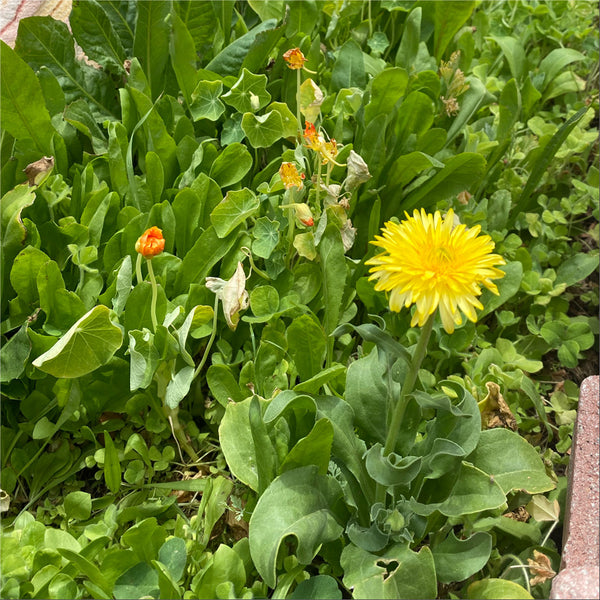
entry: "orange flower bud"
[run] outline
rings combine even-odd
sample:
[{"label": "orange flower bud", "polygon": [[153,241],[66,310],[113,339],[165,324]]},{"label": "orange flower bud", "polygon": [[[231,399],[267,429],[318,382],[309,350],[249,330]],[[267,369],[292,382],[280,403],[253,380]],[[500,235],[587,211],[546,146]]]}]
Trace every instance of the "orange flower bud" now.
[{"label": "orange flower bud", "polygon": [[303,189],[303,181],[305,175],[299,173],[294,163],[288,162],[283,162],[279,170],[279,174],[282,182],[286,190],[296,186],[299,190]]},{"label": "orange flower bud", "polygon": [[163,252],[165,245],[165,241],[162,235],[162,231],[157,227],[153,226],[142,234],[135,244],[136,251],[146,258],[151,258],[158,255]]},{"label": "orange flower bud", "polygon": [[302,224],[308,227],[312,227],[314,225],[314,221],[312,213],[309,206],[304,203],[298,203],[294,205],[296,212],[296,216]]},{"label": "orange flower bud", "polygon": [[304,64],[307,60],[299,48],[294,48],[287,51],[282,55],[287,64],[288,68],[295,70],[302,69]]}]

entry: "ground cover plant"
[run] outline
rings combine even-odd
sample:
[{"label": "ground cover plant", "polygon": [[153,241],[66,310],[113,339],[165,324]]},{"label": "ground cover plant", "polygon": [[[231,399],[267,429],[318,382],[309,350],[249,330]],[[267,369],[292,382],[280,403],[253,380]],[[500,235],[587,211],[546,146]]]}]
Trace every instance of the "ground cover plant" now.
[{"label": "ground cover plant", "polygon": [[559,565],[566,477],[579,382],[598,371],[598,142],[598,8],[589,1],[344,2],[88,1],[74,2],[69,26],[45,16],[22,19],[14,49],[1,44],[2,341],[1,372],[2,598],[545,598]]}]

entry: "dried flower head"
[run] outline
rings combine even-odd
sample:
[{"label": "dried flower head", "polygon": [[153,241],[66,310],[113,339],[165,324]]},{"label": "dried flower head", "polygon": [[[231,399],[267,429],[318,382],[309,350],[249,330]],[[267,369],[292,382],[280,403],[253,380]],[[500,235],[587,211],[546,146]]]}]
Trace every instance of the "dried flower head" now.
[{"label": "dried flower head", "polygon": [[135,244],[135,250],[144,257],[149,259],[163,252],[165,245],[165,241],[162,235],[162,231],[157,227],[153,226],[142,234]]},{"label": "dried flower head", "polygon": [[283,53],[283,58],[287,64],[288,68],[294,70],[298,70],[303,68],[304,64],[307,60],[299,48],[293,48]]},{"label": "dried flower head", "polygon": [[492,254],[494,243],[488,235],[480,235],[480,226],[468,229],[462,224],[454,225],[454,212],[450,209],[444,218],[438,211],[433,215],[414,210],[412,218],[406,212],[406,219],[399,224],[392,222],[386,223],[380,235],[372,243],[385,251],[365,262],[369,265],[373,265],[371,279],[376,280],[375,290],[389,292],[389,309],[399,312],[402,308],[417,304],[410,326],[423,326],[428,319],[438,308],[444,328],[450,334],[462,321],[461,311],[470,320],[475,322],[477,318],[475,308],[482,310],[483,306],[477,298],[482,292],[481,285],[498,295],[498,290],[492,279],[502,278],[505,274],[495,266],[505,264],[504,259],[497,254]]}]

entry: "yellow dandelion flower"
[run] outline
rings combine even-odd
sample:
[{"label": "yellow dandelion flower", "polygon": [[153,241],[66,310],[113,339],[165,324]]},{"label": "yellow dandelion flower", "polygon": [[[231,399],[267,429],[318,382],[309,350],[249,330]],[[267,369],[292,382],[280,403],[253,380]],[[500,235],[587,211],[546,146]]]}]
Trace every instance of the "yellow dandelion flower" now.
[{"label": "yellow dandelion flower", "polygon": [[450,209],[444,218],[438,210],[433,216],[422,209],[414,211],[412,217],[405,213],[407,219],[398,224],[389,221],[372,243],[385,251],[365,262],[371,266],[371,279],[376,281],[375,290],[389,292],[389,309],[399,312],[402,308],[417,304],[410,326],[423,326],[428,319],[438,308],[444,328],[448,333],[452,333],[456,325],[462,324],[461,312],[474,323],[477,318],[475,309],[484,308],[477,297],[481,295],[483,286],[498,295],[497,286],[491,281],[505,276],[496,266],[506,264],[500,255],[491,253],[495,245],[488,235],[480,235],[480,226],[469,228],[462,224],[454,226],[454,213]]}]

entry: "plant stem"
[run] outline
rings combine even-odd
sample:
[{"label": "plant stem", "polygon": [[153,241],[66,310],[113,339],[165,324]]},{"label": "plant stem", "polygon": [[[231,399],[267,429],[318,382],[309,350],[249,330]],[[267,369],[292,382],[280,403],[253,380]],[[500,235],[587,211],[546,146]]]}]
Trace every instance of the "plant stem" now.
[{"label": "plant stem", "polygon": [[153,327],[153,331],[156,332],[158,323],[156,313],[157,297],[157,293],[158,289],[157,284],[152,265],[151,259],[146,259],[148,268],[149,275],[152,287],[151,308],[151,316]]},{"label": "plant stem", "polygon": [[411,363],[409,368],[397,402],[393,410],[391,422],[388,427],[386,442],[384,448],[384,456],[388,455],[394,450],[401,425],[408,401],[408,396],[412,391],[418,375],[418,371],[425,356],[433,325],[434,315],[433,313],[422,328],[419,340],[415,349]]},{"label": "plant stem", "polygon": [[179,446],[185,450],[194,463],[198,463],[200,459],[188,440],[183,427],[178,418],[178,407],[174,409],[164,406],[163,408],[165,415],[171,426],[175,439]]},{"label": "plant stem", "polygon": [[298,125],[298,135],[299,143],[303,142],[302,141],[302,132],[301,109],[300,90],[301,84],[301,69],[296,69],[297,77],[296,103],[297,104],[296,108]]},{"label": "plant stem", "polygon": [[209,354],[209,352],[215,338],[217,329],[218,305],[218,296],[215,296],[214,310],[213,323],[211,335],[208,342],[206,347],[202,358],[199,364],[194,373],[193,379],[195,379],[200,373],[205,364]]},{"label": "plant stem", "polygon": [[141,268],[142,260],[142,256],[139,252],[137,255],[136,264],[136,275],[138,283],[138,284],[142,283],[143,279],[142,271]]}]

